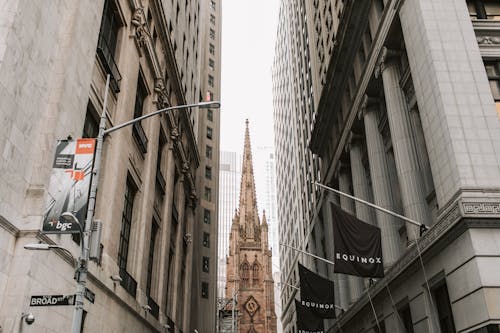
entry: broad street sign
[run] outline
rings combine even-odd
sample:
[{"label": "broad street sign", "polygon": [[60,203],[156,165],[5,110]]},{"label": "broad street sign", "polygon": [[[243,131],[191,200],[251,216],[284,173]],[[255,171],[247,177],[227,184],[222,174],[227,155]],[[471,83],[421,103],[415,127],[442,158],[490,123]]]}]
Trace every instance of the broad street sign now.
[{"label": "broad street sign", "polygon": [[36,296],[31,296],[30,305],[31,306],[47,306],[68,305],[74,305],[75,301],[75,295],[38,295]]}]

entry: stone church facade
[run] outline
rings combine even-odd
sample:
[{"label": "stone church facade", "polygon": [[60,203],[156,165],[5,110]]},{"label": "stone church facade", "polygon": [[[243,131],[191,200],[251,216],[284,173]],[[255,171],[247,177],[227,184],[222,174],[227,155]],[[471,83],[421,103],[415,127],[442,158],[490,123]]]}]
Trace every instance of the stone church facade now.
[{"label": "stone church facade", "polygon": [[272,256],[268,241],[268,226],[264,212],[261,221],[259,218],[256,201],[256,195],[248,123],[247,119],[246,126],[239,207],[235,212],[232,224],[229,243],[230,247],[227,262],[226,298],[236,297],[237,328],[239,333],[276,333],[276,318],[274,306],[274,283],[272,275],[272,266],[271,262]]}]

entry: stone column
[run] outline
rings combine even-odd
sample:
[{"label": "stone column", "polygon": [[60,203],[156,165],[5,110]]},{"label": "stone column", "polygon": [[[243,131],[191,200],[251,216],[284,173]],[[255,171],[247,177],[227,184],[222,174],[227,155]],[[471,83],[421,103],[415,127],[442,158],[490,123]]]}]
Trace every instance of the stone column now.
[{"label": "stone column", "polygon": [[[399,75],[396,60],[397,52],[384,47],[380,55],[377,66],[376,76],[382,76],[388,120],[391,133],[391,136],[404,211],[406,216],[412,219],[425,224],[430,224],[431,219],[426,201],[423,181],[417,158],[416,150],[411,131],[408,107],[402,90],[399,84]],[[418,226],[407,223],[406,228],[409,241],[418,238],[419,232]]]},{"label": "stone column", "polygon": [[[371,201],[371,193],[366,172],[363,166],[362,159],[362,147],[360,138],[352,138],[350,145],[350,153],[351,167],[353,191],[354,196],[369,202]],[[372,208],[365,204],[355,201],[355,205],[356,217],[366,223],[374,224],[375,221],[372,212]],[[349,276],[349,281],[351,293],[351,302],[354,303],[359,298],[363,291],[364,287],[364,283],[363,278],[354,276]]]},{"label": "stone column", "polygon": [[[341,304],[342,308],[346,309],[349,307],[351,299],[351,294],[353,294],[357,297],[359,296],[359,292],[357,288],[357,284],[351,281],[352,276],[347,275],[343,274],[338,274],[339,291],[340,295]],[[344,193],[351,194],[351,178],[349,173],[347,167],[340,165],[339,174],[339,190]],[[349,213],[354,215],[354,207],[353,200],[344,196],[340,196],[340,207],[345,211]]]},{"label": "stone column", "polygon": [[[363,105],[363,114],[367,149],[374,201],[375,204],[392,211],[396,211],[396,205],[393,198],[390,181],[390,173],[382,135],[378,130],[379,118],[377,113],[378,105],[378,100],[373,101],[366,96]],[[379,210],[376,210],[377,224],[381,230],[382,244],[382,249],[385,269],[391,267],[401,254],[401,244],[398,229],[403,223],[396,218]]]}]

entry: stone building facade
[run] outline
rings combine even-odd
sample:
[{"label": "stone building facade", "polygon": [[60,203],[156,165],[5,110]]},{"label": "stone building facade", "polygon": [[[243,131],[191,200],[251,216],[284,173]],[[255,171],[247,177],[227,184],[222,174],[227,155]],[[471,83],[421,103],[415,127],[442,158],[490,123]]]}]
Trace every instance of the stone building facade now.
[{"label": "stone building facade", "polygon": [[237,331],[243,333],[276,333],[276,318],[274,304],[274,283],[272,273],[272,253],[269,246],[268,235],[268,225],[264,213],[261,221],[258,216],[254,177],[248,123],[248,119],[245,133],[239,206],[233,218],[229,242],[229,255],[227,259],[226,281],[226,299],[235,299],[237,303],[236,314],[236,323]]},{"label": "stone building facade", "polygon": [[[275,69],[275,118],[285,121],[301,112],[282,97],[288,94],[293,98],[310,88],[313,113],[308,144],[310,151],[321,158],[318,180],[326,185],[406,216],[427,226],[429,230],[421,234],[417,227],[362,204],[320,189],[303,188],[305,192],[315,193],[314,214],[295,224],[303,226],[297,247],[330,260],[334,259],[331,211],[330,203],[340,204],[343,210],[380,227],[386,276],[370,285],[366,280],[334,273],[332,266],[308,259],[310,268],[336,282],[336,305],[346,310],[337,319],[326,323],[327,330],[334,332],[498,332],[500,314],[498,306],[500,279],[496,268],[500,262],[498,243],[500,235],[500,121],[498,111],[500,100],[499,62],[500,58],[499,29],[500,6],[497,1],[407,0],[345,1],[315,0],[305,3],[284,1],[282,6],[300,18],[290,23],[290,15],[284,15],[279,21],[284,33],[278,31],[277,50],[287,50],[287,44],[310,56],[308,66],[311,76],[301,81],[287,74],[304,67],[298,61],[287,67],[281,65],[281,58],[277,54]],[[285,332],[294,332],[295,318],[293,302],[297,292],[291,288],[282,293],[283,314],[282,319]],[[296,284],[294,268],[298,255],[285,256],[284,283]],[[286,29],[301,30],[303,39],[289,39]],[[301,146],[277,152],[278,160]],[[281,182],[294,182],[284,177]]]},{"label": "stone building facade", "polygon": [[[68,235],[45,235],[40,233],[56,140],[71,137],[96,137],[99,117],[102,111],[107,74],[111,77],[107,107],[107,128],[166,107],[195,103],[204,100],[207,86],[214,98],[218,96],[220,81],[220,43],[206,44],[205,35],[220,36],[220,0],[207,2],[197,1],[120,0],[32,2],[9,0],[2,4],[0,15],[0,113],[4,130],[0,134],[0,288],[0,332],[69,332],[74,307],[29,307],[30,295],[73,294],[76,288],[72,258],[80,255],[79,239]],[[85,301],[83,332],[172,332],[215,332],[215,313],[206,315],[214,307],[216,296],[216,244],[205,251],[202,228],[216,235],[216,203],[199,205],[205,189],[217,183],[218,164],[207,160],[206,145],[212,145],[213,155],[218,154],[218,118],[216,110],[184,109],[148,119],[105,136],[95,215],[103,224],[101,243],[102,255],[96,262],[90,262],[87,287],[95,293],[95,303]],[[38,252],[25,250],[23,245],[36,242],[60,245],[69,251]],[[29,311],[35,315],[35,323],[29,326],[21,319],[21,314]],[[199,253],[210,260],[209,274],[200,276],[203,268]],[[207,122],[212,122],[211,136],[200,140],[201,132],[205,137]],[[211,168],[212,179],[200,177],[208,164]],[[211,188],[211,197],[217,198],[217,185]],[[209,226],[206,216],[215,220]],[[210,13],[219,17],[213,20]]]}]

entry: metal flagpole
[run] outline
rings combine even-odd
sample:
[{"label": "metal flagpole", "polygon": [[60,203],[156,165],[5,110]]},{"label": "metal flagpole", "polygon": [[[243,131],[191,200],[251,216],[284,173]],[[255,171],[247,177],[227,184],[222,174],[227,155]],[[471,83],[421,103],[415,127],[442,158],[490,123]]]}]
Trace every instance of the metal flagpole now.
[{"label": "metal flagpole", "polygon": [[315,185],[333,192],[338,194],[352,199],[384,212],[391,215],[399,218],[407,222],[418,226],[427,230],[428,228],[425,224],[418,222],[407,217],[386,209],[384,208],[356,197],[343,192],[324,185],[314,181],[312,183]]},{"label": "metal flagpole", "polygon": [[315,255],[304,251],[294,247],[281,243],[279,245],[290,248],[296,251],[310,256],[327,263],[333,265],[334,265],[334,262],[331,261],[321,257]]}]

